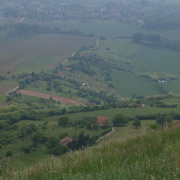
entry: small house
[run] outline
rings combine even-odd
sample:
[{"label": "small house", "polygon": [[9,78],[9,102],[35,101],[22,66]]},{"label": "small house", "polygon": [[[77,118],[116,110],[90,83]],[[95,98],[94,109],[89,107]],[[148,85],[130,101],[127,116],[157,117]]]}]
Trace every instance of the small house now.
[{"label": "small house", "polygon": [[68,143],[72,141],[72,138],[66,137],[60,140],[60,144],[64,146],[67,146]]},{"label": "small house", "polygon": [[100,127],[103,127],[111,125],[110,124],[109,119],[110,121],[110,117],[98,116],[97,118],[97,122]]},{"label": "small house", "polygon": [[71,71],[71,68],[67,67],[66,69],[65,67],[65,71]]},{"label": "small house", "polygon": [[56,74],[60,76],[63,77],[64,77],[64,73],[60,72]]}]

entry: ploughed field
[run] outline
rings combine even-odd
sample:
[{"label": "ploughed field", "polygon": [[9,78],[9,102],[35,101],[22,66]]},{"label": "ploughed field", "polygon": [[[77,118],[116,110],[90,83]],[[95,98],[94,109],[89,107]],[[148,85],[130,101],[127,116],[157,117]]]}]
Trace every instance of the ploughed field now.
[{"label": "ploughed field", "polygon": [[52,100],[60,101],[62,103],[68,105],[83,105],[83,104],[82,102],[67,98],[61,96],[46,94],[47,93],[42,93],[33,91],[25,90],[22,90],[18,91],[18,92],[24,95],[32,96],[42,98],[48,99],[52,98]]},{"label": "ploughed field", "polygon": [[80,36],[64,35],[52,34],[54,35],[43,35],[35,36],[29,39],[18,40],[16,39],[3,42],[0,42],[0,71],[5,72],[9,71],[12,73],[32,72],[32,71],[36,72],[49,70],[56,66],[60,62],[65,61],[68,57],[72,55],[73,52],[77,50],[82,46],[90,46],[96,44],[96,39],[94,38]]}]

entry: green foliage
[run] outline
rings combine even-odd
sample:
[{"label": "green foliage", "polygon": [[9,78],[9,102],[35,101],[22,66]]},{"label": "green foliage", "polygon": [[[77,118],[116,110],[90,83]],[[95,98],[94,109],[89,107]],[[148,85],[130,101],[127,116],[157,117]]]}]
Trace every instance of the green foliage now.
[{"label": "green foliage", "polygon": [[58,120],[58,125],[64,127],[69,125],[69,118],[65,117],[60,117]]},{"label": "green foliage", "polygon": [[140,120],[135,119],[133,122],[133,126],[138,129],[139,128],[141,127],[141,123]]},{"label": "green foliage", "polygon": [[123,125],[128,123],[128,121],[127,117],[126,117],[122,114],[120,113],[118,113],[114,115],[112,119],[113,124],[117,126],[118,125]]},{"label": "green foliage", "polygon": [[36,132],[32,134],[31,139],[33,141],[34,145],[37,145],[39,143],[46,143],[47,139],[48,138],[44,135],[43,131],[36,131]]},{"label": "green foliage", "polygon": [[51,154],[58,156],[59,156],[69,151],[68,147],[67,147],[60,145],[60,140],[59,140],[53,136],[49,137],[46,144],[47,148]]},{"label": "green foliage", "polygon": [[62,139],[68,136],[68,133],[64,132],[66,133],[63,133],[59,135],[59,139]]},{"label": "green foliage", "polygon": [[159,128],[157,124],[151,124],[150,127],[150,129],[154,130],[158,130]]},{"label": "green foliage", "polygon": [[165,121],[169,123],[171,123],[174,119],[171,115],[167,115],[165,118]]},{"label": "green foliage", "polygon": [[55,146],[52,150],[51,148],[51,153],[56,156],[58,156],[63,155],[63,154],[68,152],[69,150],[69,148],[65,146],[63,146],[59,144],[60,145]]},{"label": "green foliage", "polygon": [[157,124],[163,126],[165,123],[165,116],[163,114],[159,114],[157,117],[156,122]]},{"label": "green foliage", "polygon": [[6,157],[9,157],[13,155],[12,150],[11,152],[10,150],[6,152]]},{"label": "green foliage", "polygon": [[37,129],[35,125],[34,124],[30,124],[28,125],[20,128],[20,129],[18,133],[18,137],[21,138],[27,137],[28,136],[35,132]]},{"label": "green foliage", "polygon": [[79,149],[81,149],[87,146],[91,146],[94,142],[95,144],[95,139],[93,136],[92,138],[88,135],[85,136],[83,131],[78,135],[77,139],[73,139],[71,143],[70,141],[68,144],[68,147],[74,150]]},{"label": "green foliage", "polygon": [[28,146],[22,146],[22,148],[21,148],[24,153],[27,154],[31,152],[32,148],[32,146],[30,145],[26,145]]}]

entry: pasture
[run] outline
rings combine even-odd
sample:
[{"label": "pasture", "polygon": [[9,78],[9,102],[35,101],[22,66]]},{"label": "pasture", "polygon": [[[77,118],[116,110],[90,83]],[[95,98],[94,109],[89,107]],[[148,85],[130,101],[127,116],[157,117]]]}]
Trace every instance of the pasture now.
[{"label": "pasture", "polygon": [[117,39],[115,40],[110,39],[106,40],[100,40],[99,45],[94,51],[107,62],[116,63],[116,65],[121,67],[126,70],[130,70],[132,72],[125,72],[113,70],[112,75],[113,81],[115,85],[116,93],[123,96],[127,97],[131,97],[133,93],[144,95],[144,96],[149,95],[156,95],[160,94],[154,82],[150,80],[150,78],[141,77],[141,73],[148,73],[153,74],[157,73],[164,74],[170,76],[176,77],[178,80],[170,80],[166,83],[162,83],[160,84],[166,88],[170,92],[174,94],[179,94],[180,86],[180,80],[179,82],[180,75],[179,68],[180,64],[179,59],[180,53],[178,52],[170,51],[165,49],[155,48],[139,45],[131,43],[131,40]]},{"label": "pasture", "polygon": [[90,46],[96,44],[96,39],[87,37],[67,35],[59,35],[53,34],[55,35],[41,35],[33,37],[29,39],[17,40],[15,39],[4,42],[0,42],[0,71],[5,72],[9,71],[12,73],[33,72],[45,71],[51,69],[56,66],[60,61],[61,63],[64,61],[70,56],[71,56],[73,52],[77,50],[82,46]]}]

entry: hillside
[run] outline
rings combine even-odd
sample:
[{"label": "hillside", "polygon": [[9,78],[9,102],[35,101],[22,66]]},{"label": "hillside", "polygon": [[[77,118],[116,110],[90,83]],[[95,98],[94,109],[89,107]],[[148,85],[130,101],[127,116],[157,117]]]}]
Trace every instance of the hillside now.
[{"label": "hillside", "polygon": [[87,1],[81,0],[0,0],[0,179],[28,179],[32,180],[55,179],[86,179],[91,180],[98,179],[107,179],[168,180],[180,178],[179,166],[180,130],[180,73],[179,69],[180,63],[179,59],[180,55],[180,5],[179,0],[95,0]]},{"label": "hillside", "polygon": [[148,133],[141,133],[138,129],[136,134],[132,136],[127,136],[125,140],[123,137],[109,138],[107,140],[94,147],[80,151],[73,152],[72,154],[66,154],[59,158],[50,157],[50,158],[38,164],[35,164],[28,169],[18,172],[14,172],[10,178],[17,179],[23,177],[23,179],[35,180],[48,179],[118,179],[178,179],[180,176],[178,169],[179,169],[179,163],[180,156],[179,152],[180,144],[179,142],[180,138],[180,128],[175,126],[170,128],[166,128],[158,131],[152,131]]}]

